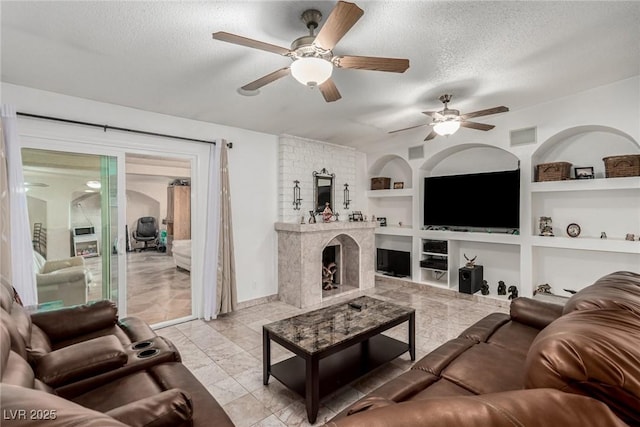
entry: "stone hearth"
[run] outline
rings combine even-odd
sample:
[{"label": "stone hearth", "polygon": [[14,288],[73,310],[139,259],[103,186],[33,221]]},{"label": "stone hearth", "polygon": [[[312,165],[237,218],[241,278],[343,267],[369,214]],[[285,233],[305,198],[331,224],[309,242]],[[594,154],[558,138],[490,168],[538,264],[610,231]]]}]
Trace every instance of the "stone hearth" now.
[{"label": "stone hearth", "polygon": [[322,254],[325,246],[340,245],[340,256],[341,282],[336,291],[328,291],[341,296],[340,288],[362,290],[374,287],[375,222],[337,222],[310,224],[278,223],[274,224],[278,235],[278,260],[279,296],[282,301],[300,308],[304,308],[318,304],[329,297],[326,291],[323,298],[322,283]]}]

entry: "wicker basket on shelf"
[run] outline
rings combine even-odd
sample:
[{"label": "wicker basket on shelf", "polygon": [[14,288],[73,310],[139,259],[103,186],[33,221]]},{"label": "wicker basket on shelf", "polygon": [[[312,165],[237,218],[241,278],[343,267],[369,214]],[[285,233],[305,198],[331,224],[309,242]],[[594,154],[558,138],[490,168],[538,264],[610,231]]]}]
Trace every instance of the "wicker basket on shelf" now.
[{"label": "wicker basket on shelf", "polygon": [[535,182],[551,181],[555,181],[566,180],[570,179],[570,173],[572,164],[567,162],[556,162],[552,163],[546,163],[537,165],[536,170]]},{"label": "wicker basket on shelf", "polygon": [[605,165],[605,176],[608,178],[623,177],[640,176],[640,155],[621,155],[619,156],[612,156],[603,158]]},{"label": "wicker basket on shelf", "polygon": [[371,190],[391,189],[391,178],[387,177],[375,177],[371,178]]}]

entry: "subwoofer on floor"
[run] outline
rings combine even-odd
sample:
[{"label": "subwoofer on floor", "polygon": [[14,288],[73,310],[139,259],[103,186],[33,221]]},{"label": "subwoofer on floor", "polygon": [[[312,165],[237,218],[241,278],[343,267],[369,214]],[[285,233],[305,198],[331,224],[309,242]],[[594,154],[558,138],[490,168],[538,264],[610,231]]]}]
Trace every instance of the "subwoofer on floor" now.
[{"label": "subwoofer on floor", "polygon": [[459,292],[469,294],[473,294],[480,290],[483,279],[483,266],[477,265],[473,267],[463,267],[459,269]]}]

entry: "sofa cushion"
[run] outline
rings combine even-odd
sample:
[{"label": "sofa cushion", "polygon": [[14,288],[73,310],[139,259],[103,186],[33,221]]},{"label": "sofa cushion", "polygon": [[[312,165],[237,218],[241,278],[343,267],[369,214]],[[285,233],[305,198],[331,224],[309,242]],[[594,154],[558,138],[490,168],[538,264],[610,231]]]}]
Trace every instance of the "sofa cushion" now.
[{"label": "sofa cushion", "polygon": [[622,419],[630,424],[636,425],[640,423],[640,315],[627,309],[613,309],[579,310],[563,316],[544,329],[533,342],[526,361],[526,371],[525,386],[529,388],[554,388],[567,392],[588,395],[604,402]]},{"label": "sofa cushion", "polygon": [[113,302],[107,300],[103,300],[92,303],[45,312],[38,312],[31,315],[33,323],[42,329],[47,335],[52,342],[64,340],[90,333],[94,331],[114,326],[118,320],[117,313],[117,308]]},{"label": "sofa cushion", "polygon": [[36,360],[36,376],[51,387],[56,387],[119,368],[127,362],[128,357],[119,340],[113,336],[105,336],[78,343],[49,353]]},{"label": "sofa cushion", "polygon": [[578,310],[587,310],[599,308],[622,308],[633,311],[640,315],[640,274],[629,272],[616,272],[607,275],[599,279],[592,285],[583,289],[571,297],[564,307],[563,313],[568,313]]}]

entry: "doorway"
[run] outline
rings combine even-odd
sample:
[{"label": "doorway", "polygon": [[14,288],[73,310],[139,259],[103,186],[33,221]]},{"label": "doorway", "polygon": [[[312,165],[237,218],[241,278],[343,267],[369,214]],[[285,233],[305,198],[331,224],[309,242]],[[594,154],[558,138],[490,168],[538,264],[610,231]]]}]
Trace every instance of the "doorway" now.
[{"label": "doorway", "polygon": [[191,164],[189,160],[163,156],[126,153],[125,158],[126,189],[127,277],[127,315],[139,317],[152,325],[190,317],[192,313],[192,298],[190,264],[181,263],[181,256],[191,257],[191,217],[190,210],[191,188]]}]

